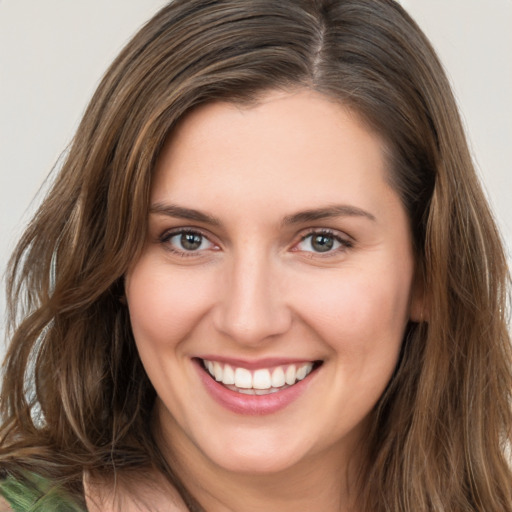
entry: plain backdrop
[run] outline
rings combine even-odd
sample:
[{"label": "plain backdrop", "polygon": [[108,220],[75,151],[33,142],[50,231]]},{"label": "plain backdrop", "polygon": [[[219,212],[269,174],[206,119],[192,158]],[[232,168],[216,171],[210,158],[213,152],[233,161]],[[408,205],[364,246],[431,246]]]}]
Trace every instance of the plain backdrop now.
[{"label": "plain backdrop", "polygon": [[[71,139],[87,103],[107,66],[139,26],[167,2],[158,0],[0,0],[0,271],[4,288],[3,275],[10,252],[37,203],[34,199],[46,176]],[[458,99],[477,165],[506,242],[510,261],[512,242],[512,70],[512,0],[402,0],[403,4],[430,38],[444,63]],[[0,336],[4,339],[4,321],[5,299],[2,291],[0,302],[1,321]],[[0,344],[0,357],[4,349]]]}]

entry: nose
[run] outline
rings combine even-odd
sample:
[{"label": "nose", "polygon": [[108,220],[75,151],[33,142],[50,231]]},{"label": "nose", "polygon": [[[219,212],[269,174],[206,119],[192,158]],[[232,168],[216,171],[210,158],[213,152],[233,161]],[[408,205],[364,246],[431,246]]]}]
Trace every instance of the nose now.
[{"label": "nose", "polygon": [[262,254],[240,256],[232,261],[225,270],[222,276],[221,290],[214,315],[214,322],[217,330],[237,343],[249,346],[258,346],[283,334],[290,328],[292,321],[292,313],[286,302],[283,287],[283,277],[278,264]]}]

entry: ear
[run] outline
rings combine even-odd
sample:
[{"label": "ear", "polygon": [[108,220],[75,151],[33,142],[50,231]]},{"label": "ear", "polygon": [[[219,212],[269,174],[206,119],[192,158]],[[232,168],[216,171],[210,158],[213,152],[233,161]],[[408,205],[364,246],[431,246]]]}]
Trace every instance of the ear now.
[{"label": "ear", "polygon": [[411,322],[419,323],[428,322],[429,318],[428,307],[426,297],[426,291],[425,280],[423,276],[420,272],[416,271],[415,274],[411,290],[409,313],[409,318]]}]

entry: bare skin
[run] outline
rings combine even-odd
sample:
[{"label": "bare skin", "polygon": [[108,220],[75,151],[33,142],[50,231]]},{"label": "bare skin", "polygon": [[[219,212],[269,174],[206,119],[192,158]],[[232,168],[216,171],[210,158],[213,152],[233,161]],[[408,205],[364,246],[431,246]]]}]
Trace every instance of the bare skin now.
[{"label": "bare skin", "polygon": [[12,512],[12,510],[8,504],[3,497],[0,496],[0,512]]},{"label": "bare skin", "polygon": [[187,507],[176,490],[156,471],[145,472],[143,477],[139,478],[135,481],[130,480],[125,486],[121,485],[116,488],[112,485],[97,481],[84,474],[83,482],[85,498],[88,512],[164,512],[188,512]]},{"label": "bare skin", "polygon": [[[366,129],[357,116],[316,92],[301,90],[266,94],[256,106],[243,107],[221,102],[201,107],[186,118],[161,152],[152,186],[147,245],[126,275],[125,288],[134,336],[141,359],[157,394],[153,427],[160,448],[190,490],[208,512],[246,512],[316,510],[327,512],[355,512],[353,482],[368,419],[394,371],[407,322],[418,318],[422,308],[414,278],[414,262],[408,217],[396,192],[390,187],[382,140]],[[245,405],[233,408],[214,397],[226,390],[207,373],[207,361],[232,360],[243,369],[254,368],[267,372],[270,360],[293,361],[319,362],[294,399],[270,411],[251,415]],[[153,510],[186,510],[171,488],[142,485],[130,488],[136,496],[148,496]],[[147,510],[125,501],[121,510]],[[100,510],[115,511],[113,503]]]}]

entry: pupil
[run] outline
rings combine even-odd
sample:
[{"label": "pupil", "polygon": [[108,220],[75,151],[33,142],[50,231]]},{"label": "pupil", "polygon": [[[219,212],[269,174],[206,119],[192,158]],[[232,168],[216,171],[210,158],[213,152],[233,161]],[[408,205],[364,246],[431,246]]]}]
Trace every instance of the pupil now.
[{"label": "pupil", "polygon": [[201,244],[202,240],[202,236],[194,233],[183,233],[181,236],[181,243],[183,248],[187,250],[195,250],[199,248]]},{"label": "pupil", "polygon": [[334,242],[333,237],[328,236],[324,235],[317,235],[313,237],[312,244],[313,248],[318,252],[326,252],[332,249]]}]

